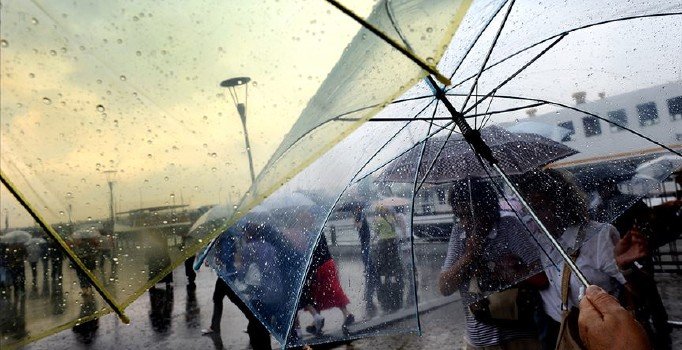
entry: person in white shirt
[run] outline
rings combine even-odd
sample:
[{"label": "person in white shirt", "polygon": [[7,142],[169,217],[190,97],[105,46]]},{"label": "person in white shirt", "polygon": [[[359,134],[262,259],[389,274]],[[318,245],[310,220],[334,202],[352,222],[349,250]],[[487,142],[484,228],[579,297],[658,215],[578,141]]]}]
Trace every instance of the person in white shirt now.
[{"label": "person in white shirt", "polygon": [[[616,228],[610,224],[589,220],[588,215],[587,198],[584,193],[572,180],[569,174],[552,169],[527,174],[521,177],[518,184],[521,192],[552,235],[558,239],[560,243],[573,258],[576,264],[591,284],[596,285],[613,295],[618,295],[626,281],[617,264],[615,249],[618,243],[620,236]],[[547,253],[542,256],[546,274],[549,281],[549,287],[540,291],[546,316],[547,329],[542,340],[544,348],[554,348],[558,334],[562,315],[562,275],[565,265],[558,252],[547,242],[542,244]],[[567,308],[578,308],[582,284],[575,275],[571,273]],[[537,232],[536,237],[542,241],[545,237]]]}]

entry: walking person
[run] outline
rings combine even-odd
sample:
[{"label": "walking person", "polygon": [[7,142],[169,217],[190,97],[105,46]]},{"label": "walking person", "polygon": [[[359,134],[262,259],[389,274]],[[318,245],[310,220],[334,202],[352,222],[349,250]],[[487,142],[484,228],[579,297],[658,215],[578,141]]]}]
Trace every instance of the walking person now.
[{"label": "walking person", "polygon": [[[201,330],[203,335],[210,335],[220,338],[221,328],[221,322],[223,310],[223,301],[226,296],[241,311],[248,320],[247,331],[251,347],[255,350],[271,350],[270,335],[267,329],[240,298],[220,276],[217,276],[212,299],[213,303],[213,310],[210,327]],[[236,274],[235,260],[236,238],[239,233],[237,229],[233,226],[221,235],[213,248],[211,248],[221,252],[221,262],[225,267],[225,273],[232,275]]]},{"label": "walking person", "polygon": [[[465,341],[467,350],[483,349],[540,349],[537,332],[532,321],[493,322],[491,310],[485,315],[486,308],[477,308],[478,303],[484,292],[490,293],[515,284],[532,283],[531,278],[522,282],[517,281],[540,268],[536,249],[529,240],[525,240],[523,224],[514,216],[501,216],[498,198],[495,190],[490,183],[479,181],[464,181],[452,187],[449,194],[449,201],[454,214],[458,219],[451,234],[446,257],[438,282],[440,293],[447,296],[459,291],[462,299],[466,325]],[[524,314],[533,316],[535,305],[527,305]],[[523,314],[519,308],[518,315]]]},{"label": "walking person", "polygon": [[[620,235],[614,226],[589,219],[586,195],[580,190],[567,173],[552,169],[540,172],[529,173],[522,176],[518,185],[521,192],[525,194],[531,206],[552,234],[569,252],[576,265],[584,274],[588,281],[602,288],[612,295],[627,293],[629,287],[619,267],[618,255],[622,255],[622,265],[630,261],[626,256],[638,249],[638,245],[621,246],[619,251],[618,243]],[[555,347],[559,338],[561,324],[564,314],[573,308],[578,308],[581,283],[570,271],[559,258],[555,267],[548,261],[546,256],[542,256],[543,266],[547,266],[544,271],[550,283],[549,287],[540,291],[546,316],[545,323],[547,327],[546,338],[541,340],[545,349],[550,349]],[[554,248],[548,248],[547,252],[551,256],[558,256]]]},{"label": "walking person", "polygon": [[376,266],[371,258],[370,244],[371,234],[368,222],[361,206],[355,207],[353,212],[354,224],[357,231],[360,243],[361,253],[363,265],[363,269],[365,284],[364,298],[367,317],[370,318],[376,315],[377,309],[374,301],[374,297],[378,284],[378,275],[376,271]]},{"label": "walking person", "polygon": [[[312,314],[314,321],[312,325],[306,327],[306,332],[320,336],[323,332],[324,322],[324,317],[318,312],[333,308],[339,308],[343,315],[342,331],[347,332],[347,327],[355,322],[355,317],[346,307],[351,303],[343,290],[340,282],[335,262],[329,250],[325,236],[322,233],[312,255],[312,260],[306,277],[302,295],[299,306]],[[307,211],[300,212],[297,221],[299,227],[297,228],[305,233],[305,237],[312,233],[307,231],[314,227],[314,219],[311,213]],[[298,325],[298,319],[295,324]]]}]

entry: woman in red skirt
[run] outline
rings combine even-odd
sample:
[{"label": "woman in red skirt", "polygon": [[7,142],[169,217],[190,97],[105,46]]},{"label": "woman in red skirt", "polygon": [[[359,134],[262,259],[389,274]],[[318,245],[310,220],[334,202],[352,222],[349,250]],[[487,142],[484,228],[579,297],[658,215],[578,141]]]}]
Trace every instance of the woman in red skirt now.
[{"label": "woman in red skirt", "polygon": [[[347,333],[347,326],[355,322],[354,315],[348,311],[347,306],[350,302],[343,290],[341,286],[335,262],[330,253],[325,236],[322,234],[318,243],[313,252],[311,264],[306,277],[306,281],[303,289],[299,307],[309,312],[313,315],[313,324],[306,327],[306,332],[317,335],[322,334],[322,329],[324,325],[324,319],[319,312],[325,310],[333,308],[338,308],[342,311],[344,319],[342,330]],[[305,213],[299,216],[299,222],[304,227],[313,227],[310,225],[305,225],[312,217],[306,219],[305,214],[310,215],[309,213]]]}]

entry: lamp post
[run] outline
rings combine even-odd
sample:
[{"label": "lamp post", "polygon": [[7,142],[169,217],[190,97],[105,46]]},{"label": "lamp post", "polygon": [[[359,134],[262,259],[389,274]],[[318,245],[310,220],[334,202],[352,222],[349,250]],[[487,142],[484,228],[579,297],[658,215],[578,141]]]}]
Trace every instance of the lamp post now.
[{"label": "lamp post", "polygon": [[108,170],[103,172],[105,174],[106,178],[109,188],[109,201],[111,233],[113,234],[114,228],[115,218],[114,207],[113,184],[114,184],[115,174],[118,172],[115,170]]},{"label": "lamp post", "polygon": [[[252,184],[255,184],[255,175],[250,145],[248,135],[246,124],[246,111],[248,95],[248,83],[252,80],[248,77],[237,77],[222,81],[220,84],[221,87],[226,87],[231,95],[234,104],[239,114],[243,126],[245,141],[245,145],[249,163],[249,167]],[[239,95],[243,96],[241,99]]]}]

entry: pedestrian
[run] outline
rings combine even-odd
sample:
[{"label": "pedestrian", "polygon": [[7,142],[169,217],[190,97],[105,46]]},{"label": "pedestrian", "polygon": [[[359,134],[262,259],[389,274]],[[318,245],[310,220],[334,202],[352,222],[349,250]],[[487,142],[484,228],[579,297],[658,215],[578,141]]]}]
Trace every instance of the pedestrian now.
[{"label": "pedestrian", "polygon": [[380,304],[385,311],[390,312],[398,310],[402,307],[404,288],[404,271],[399,246],[397,233],[401,226],[397,219],[387,207],[383,206],[376,207],[377,216],[374,219],[374,228],[375,234],[374,238],[379,240],[378,241],[374,252],[379,283],[377,291],[377,295]]},{"label": "pedestrian", "polygon": [[[519,320],[506,323],[494,321],[491,313],[486,314],[478,301],[488,301],[483,296],[515,284],[540,268],[536,249],[529,240],[525,238],[523,224],[514,216],[501,216],[498,198],[495,190],[490,183],[480,181],[466,180],[454,185],[449,192],[449,202],[458,221],[453,227],[448,246],[447,255],[438,281],[440,293],[447,296],[459,291],[462,299],[466,325],[466,349],[540,349],[537,332],[532,321],[525,322]],[[518,314],[529,315],[530,321],[535,311],[535,305],[529,303],[523,311],[519,309]]]},{"label": "pedestrian", "polygon": [[[255,350],[263,349],[267,350],[271,349],[270,339],[270,335],[267,329],[254,314],[244,302],[220,276],[217,276],[212,299],[214,304],[210,327],[201,330],[203,335],[212,335],[220,337],[223,308],[223,299],[226,297],[244,314],[248,321],[247,332],[251,346]],[[220,264],[224,267],[223,271],[225,275],[236,276],[235,257],[237,236],[241,234],[235,225],[219,236],[218,240],[212,248],[220,253]]]},{"label": "pedestrian", "polygon": [[365,215],[362,206],[357,205],[353,211],[354,224],[358,234],[360,244],[365,284],[365,289],[364,296],[366,313],[369,318],[373,317],[376,313],[377,309],[374,300],[379,277],[376,271],[376,267],[371,257],[370,244],[371,232]]},{"label": "pedestrian", "polygon": [[27,259],[29,263],[31,271],[32,281],[32,288],[37,288],[37,276],[38,262],[41,260],[43,251],[42,250],[41,244],[40,244],[32,238],[29,242],[26,247],[27,255]]},{"label": "pedestrian", "polygon": [[[335,262],[329,250],[325,236],[322,233],[313,251],[311,264],[307,273],[299,306],[313,315],[313,323],[305,328],[308,333],[322,335],[325,319],[319,312],[332,308],[339,308],[343,315],[342,331],[347,332],[347,327],[355,322],[355,317],[347,308],[350,302],[341,286]],[[314,217],[309,211],[298,212],[297,229],[303,232],[306,238],[317,231],[311,231],[314,227]],[[297,329],[298,321],[297,318],[295,329],[297,335],[301,332]]]},{"label": "pedestrian", "polygon": [[[615,227],[609,224],[590,220],[588,214],[587,197],[574,182],[568,172],[551,169],[532,172],[523,175],[518,185],[520,190],[527,198],[532,208],[552,234],[569,253],[577,266],[590,282],[602,288],[612,295],[627,294],[626,281],[619,269],[615,249],[620,236]],[[558,340],[563,315],[573,308],[578,308],[580,291],[583,284],[572,274],[562,259],[555,259],[556,267],[543,255],[543,266],[547,267],[544,271],[549,281],[549,287],[540,291],[546,316],[545,323],[547,329],[546,338],[542,339],[544,348],[554,348]],[[559,256],[554,248],[547,246],[547,252],[551,257]],[[627,254],[629,249],[636,250],[638,246],[623,247],[623,253]],[[568,283],[561,282],[568,275]],[[562,301],[565,297],[567,305]]]}]

